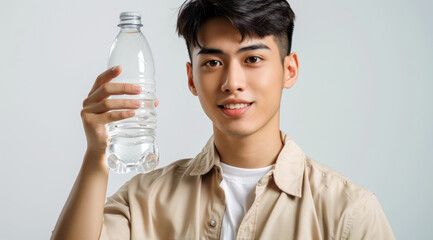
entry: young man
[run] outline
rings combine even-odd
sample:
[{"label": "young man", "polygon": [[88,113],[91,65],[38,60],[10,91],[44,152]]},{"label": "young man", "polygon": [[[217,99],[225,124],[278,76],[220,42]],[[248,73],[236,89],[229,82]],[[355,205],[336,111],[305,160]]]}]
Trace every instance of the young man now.
[{"label": "young man", "polygon": [[294,141],[279,129],[279,112],[282,90],[294,86],[298,75],[298,61],[296,53],[290,51],[293,28],[294,14],[286,0],[236,0],[232,1],[214,0],[192,0],[182,4],[178,19],[178,33],[186,39],[190,61],[186,65],[189,90],[198,97],[203,109],[213,124],[213,134],[201,152],[194,159],[183,159],[149,173],[136,175],[104,203],[108,175],[104,153],[106,145],[105,123],[130,117],[129,112],[107,112],[113,109],[136,109],[131,100],[105,100],[111,94],[135,94],[139,92],[132,85],[107,83],[120,73],[120,69],[108,70],[100,75],[83,106],[82,116],[88,142],[88,147],[80,173],[53,234],[53,239],[332,239],[394,239],[392,231],[378,201],[373,193],[306,156]]}]

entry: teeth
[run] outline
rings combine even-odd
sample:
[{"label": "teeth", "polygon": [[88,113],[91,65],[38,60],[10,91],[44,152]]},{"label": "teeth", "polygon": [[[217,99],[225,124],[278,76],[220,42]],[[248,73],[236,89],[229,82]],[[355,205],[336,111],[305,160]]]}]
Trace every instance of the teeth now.
[{"label": "teeth", "polygon": [[225,108],[228,109],[238,109],[247,107],[250,104],[226,104],[222,106]]}]

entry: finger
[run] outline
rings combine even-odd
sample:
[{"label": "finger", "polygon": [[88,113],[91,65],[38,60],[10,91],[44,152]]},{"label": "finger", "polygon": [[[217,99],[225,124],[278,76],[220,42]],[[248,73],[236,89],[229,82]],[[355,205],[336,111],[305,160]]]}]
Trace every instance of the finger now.
[{"label": "finger", "polygon": [[157,98],[154,103],[155,107],[157,107],[159,103],[159,100]]},{"label": "finger", "polygon": [[116,111],[108,112],[103,114],[97,115],[100,119],[99,123],[100,122],[104,124],[111,123],[109,122],[117,121],[129,118],[135,116],[135,111],[131,110],[128,111]]},{"label": "finger", "polygon": [[121,73],[122,69],[121,65],[108,69],[99,75],[95,81],[93,86],[91,90],[88,95],[89,96],[97,89],[103,84],[110,81],[111,80],[116,77]]},{"label": "finger", "polygon": [[139,85],[124,83],[105,83],[97,89],[83,102],[83,106],[85,106],[91,104],[95,102],[98,102],[112,95],[120,95],[124,94],[135,95],[141,93],[142,89]]},{"label": "finger", "polygon": [[87,107],[85,111],[89,113],[99,114],[104,113],[111,110],[125,109],[137,109],[141,107],[142,106],[142,102],[140,100],[136,99],[106,99],[104,100],[99,102],[91,105]]}]

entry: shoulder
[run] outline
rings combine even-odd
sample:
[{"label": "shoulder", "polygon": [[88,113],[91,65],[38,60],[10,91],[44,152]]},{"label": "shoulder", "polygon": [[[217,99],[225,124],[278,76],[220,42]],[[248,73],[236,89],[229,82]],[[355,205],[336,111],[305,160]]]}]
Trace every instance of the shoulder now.
[{"label": "shoulder", "polygon": [[308,156],[306,156],[306,176],[312,192],[316,197],[320,196],[326,200],[326,198],[339,199],[343,201],[353,202],[362,201],[368,199],[373,193],[368,189],[354,182],[350,179],[342,174],[320,163]]},{"label": "shoulder", "polygon": [[178,160],[166,166],[154,170],[150,172],[137,174],[124,184],[111,196],[107,198],[106,208],[113,206],[117,208],[121,205],[126,206],[139,202],[147,198],[147,196],[163,191],[168,192],[173,191],[179,183],[181,178],[185,176],[189,176],[188,172],[192,159],[186,159]]},{"label": "shoulder", "polygon": [[347,177],[336,171],[318,162],[307,156],[306,159],[306,182],[319,215],[321,215],[321,221],[326,221],[323,224],[330,226],[335,234],[334,236],[340,239],[358,239],[364,236],[371,236],[366,239],[394,239],[393,233],[386,217],[378,200],[373,192],[366,188],[354,182]]},{"label": "shoulder", "polygon": [[181,159],[171,163],[169,165],[159,168],[147,173],[142,173],[138,174],[132,178],[128,183],[130,190],[135,187],[135,190],[142,189],[147,189],[152,186],[156,184],[158,185],[163,183],[161,182],[172,181],[175,179],[179,179],[186,176],[190,175],[187,173],[191,171],[190,167],[193,160],[192,158],[184,158],[186,159]]}]

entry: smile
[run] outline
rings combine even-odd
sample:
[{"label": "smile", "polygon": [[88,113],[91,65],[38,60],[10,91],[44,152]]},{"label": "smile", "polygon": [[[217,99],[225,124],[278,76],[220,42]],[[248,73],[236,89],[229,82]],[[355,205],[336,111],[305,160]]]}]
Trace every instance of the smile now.
[{"label": "smile", "polygon": [[239,117],[245,114],[251,106],[254,103],[247,103],[249,104],[243,103],[239,104],[227,104],[218,106],[222,111],[224,113],[230,117]]}]

